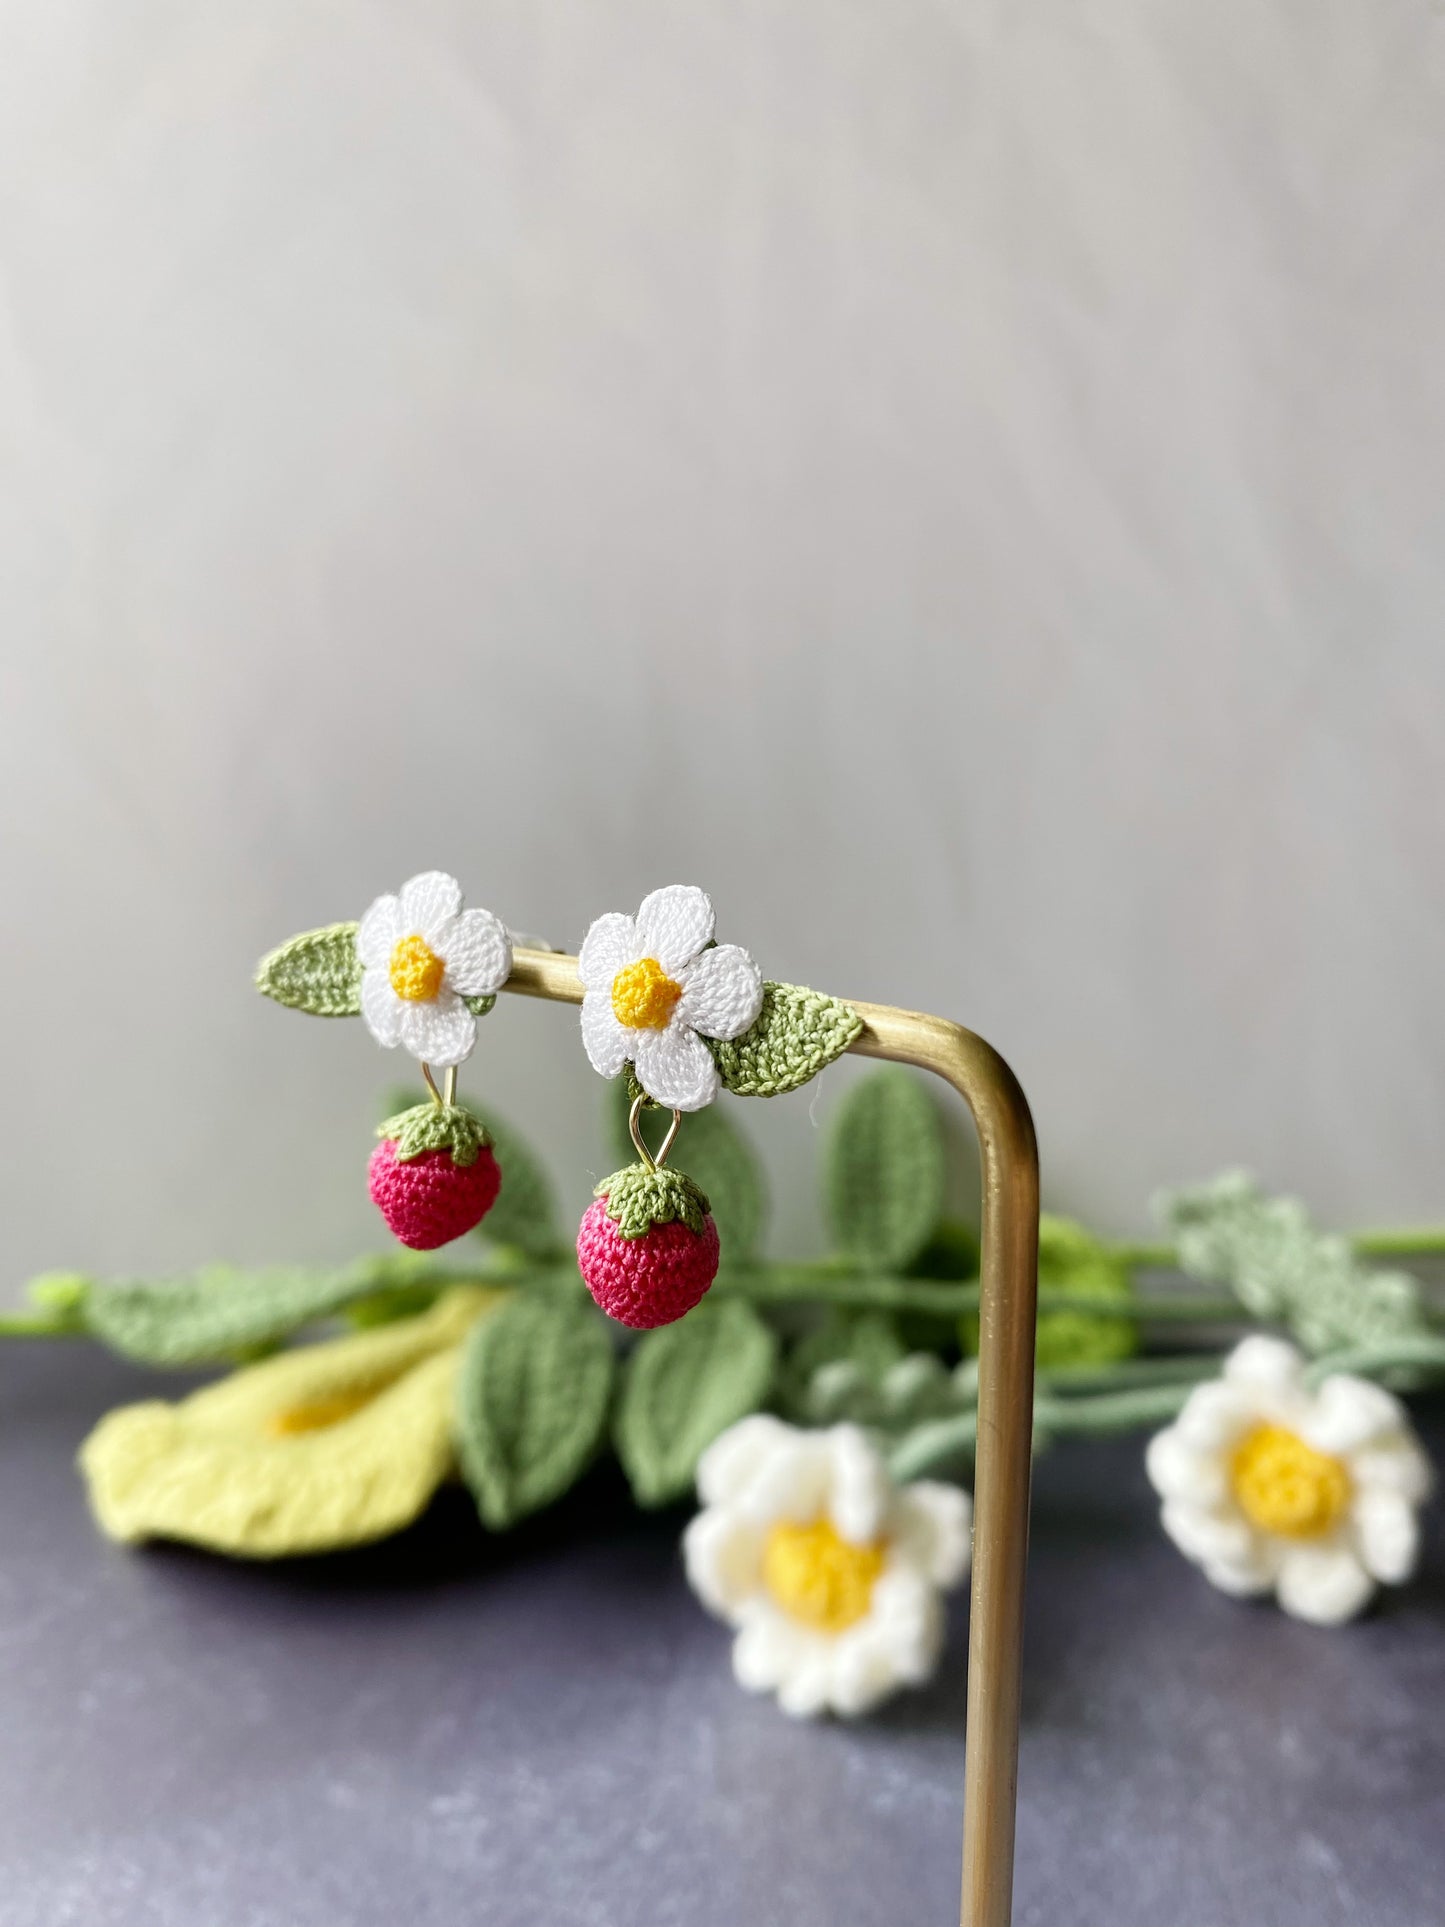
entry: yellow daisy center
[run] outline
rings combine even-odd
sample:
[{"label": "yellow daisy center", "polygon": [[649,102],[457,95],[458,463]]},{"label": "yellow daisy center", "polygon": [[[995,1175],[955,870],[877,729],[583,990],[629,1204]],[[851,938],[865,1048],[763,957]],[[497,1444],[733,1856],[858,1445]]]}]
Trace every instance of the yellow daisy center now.
[{"label": "yellow daisy center", "polygon": [[612,1008],[618,1021],[624,1028],[642,1030],[660,1030],[667,1026],[675,1006],[682,995],[682,986],[666,974],[655,958],[645,958],[616,973],[611,992]]},{"label": "yellow daisy center", "polygon": [[421,936],[413,934],[399,940],[392,949],[388,969],[391,986],[400,1000],[417,1003],[434,1000],[443,984],[445,965]]},{"label": "yellow daisy center", "polygon": [[866,1615],[870,1607],[873,1587],[885,1564],[886,1548],[880,1540],[859,1544],[843,1539],[827,1519],[819,1519],[807,1525],[780,1523],[772,1528],[763,1553],[762,1568],[764,1582],[775,1600],[790,1616],[818,1630],[831,1634],[839,1633]]},{"label": "yellow daisy center", "polygon": [[1315,1538],[1332,1529],[1349,1503],[1351,1484],[1347,1468],[1339,1458],[1316,1450],[1289,1430],[1273,1424],[1260,1424],[1248,1433],[1232,1455],[1230,1474],[1235,1498],[1250,1521],[1261,1530],[1291,1538]]}]

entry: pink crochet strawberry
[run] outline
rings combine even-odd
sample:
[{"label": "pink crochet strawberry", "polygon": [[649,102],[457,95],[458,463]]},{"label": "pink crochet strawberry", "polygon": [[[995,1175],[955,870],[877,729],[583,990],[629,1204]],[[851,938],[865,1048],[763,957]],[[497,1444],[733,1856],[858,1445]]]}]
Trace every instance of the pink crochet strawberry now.
[{"label": "pink crochet strawberry", "polygon": [[613,1175],[597,1187],[596,1200],[582,1219],[577,1242],[578,1267],[596,1303],[611,1316],[634,1329],[648,1329],[675,1321],[697,1304],[714,1280],[719,1262],[719,1238],[705,1195],[681,1172],[637,1164]]},{"label": "pink crochet strawberry", "polygon": [[413,1249],[430,1250],[448,1243],[476,1227],[497,1200],[502,1177],[482,1122],[461,1106],[425,1103],[387,1120],[378,1131],[381,1138],[369,1161],[369,1192],[397,1239]]}]

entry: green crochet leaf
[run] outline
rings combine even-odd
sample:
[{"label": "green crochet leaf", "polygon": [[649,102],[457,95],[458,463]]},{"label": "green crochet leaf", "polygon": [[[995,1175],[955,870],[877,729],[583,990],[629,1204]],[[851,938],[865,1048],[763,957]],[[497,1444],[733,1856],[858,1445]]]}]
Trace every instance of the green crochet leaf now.
[{"label": "green crochet leaf", "polygon": [[328,1017],[359,1015],[362,969],[355,950],[356,922],[337,924],[295,936],[263,958],[257,969],[255,981],[259,991],[285,1006]]},{"label": "green crochet leaf", "polygon": [[650,1507],[665,1505],[690,1490],[699,1456],[729,1426],[761,1406],[769,1394],[778,1350],[773,1333],[744,1302],[707,1300],[678,1322],[646,1334],[637,1344],[626,1369],[614,1424],[614,1443],[639,1504]]},{"label": "green crochet leaf", "polygon": [[449,1150],[456,1165],[465,1167],[475,1163],[481,1151],[490,1145],[489,1135],[481,1120],[464,1107],[424,1101],[386,1119],[378,1128],[377,1136],[393,1143],[397,1162],[407,1162],[429,1152],[444,1149]]},{"label": "green crochet leaf", "polygon": [[[1130,1317],[1110,1314],[1126,1311],[1135,1294],[1130,1269],[1082,1225],[1065,1217],[1042,1214],[1039,1227],[1038,1306],[1036,1365],[1042,1371],[1111,1364],[1133,1355],[1138,1348],[1138,1327]],[[1099,1314],[1080,1310],[1049,1310],[1051,1297],[1098,1299]],[[962,1321],[961,1335],[966,1352],[978,1351],[978,1318],[973,1314]]]},{"label": "green crochet leaf", "polygon": [[490,1243],[516,1246],[534,1258],[553,1257],[562,1245],[552,1184],[547,1172],[528,1142],[512,1127],[484,1109],[478,1113],[491,1136],[493,1153],[502,1175],[501,1192],[479,1231]]},{"label": "green crochet leaf", "polygon": [[485,1525],[498,1532],[555,1501],[575,1483],[590,1461],[605,1424],[613,1370],[612,1345],[605,1326],[593,1310],[543,1292],[518,1292],[506,1305],[478,1325],[467,1341],[458,1374],[456,1420],[460,1463]]},{"label": "green crochet leaf", "polygon": [[[562,1246],[552,1184],[536,1153],[521,1134],[488,1108],[469,1103],[466,1107],[488,1137],[503,1181],[496,1201],[477,1232],[488,1243],[518,1247],[533,1258],[553,1258]],[[418,1091],[397,1086],[388,1096],[389,1109],[400,1112],[425,1101]],[[494,999],[472,1000],[491,1004]]]},{"label": "green crochet leaf", "polygon": [[1358,1260],[1345,1238],[1317,1230],[1299,1199],[1266,1196],[1248,1173],[1233,1170],[1204,1185],[1162,1193],[1155,1208],[1177,1241],[1180,1269],[1202,1282],[1226,1284],[1255,1318],[1283,1321],[1312,1353],[1383,1344],[1422,1334],[1429,1328],[1418,1280],[1403,1271],[1372,1271]]},{"label": "green crochet leaf", "polygon": [[772,1097],[799,1089],[848,1048],[862,1030],[862,1019],[846,1004],[803,987],[765,981],[760,1016],[745,1034],[728,1042],[704,1039],[716,1062],[724,1087],[738,1095]]},{"label": "green crochet leaf", "polygon": [[[720,1101],[703,1110],[684,1115],[669,1163],[689,1175],[704,1193],[718,1229],[723,1264],[746,1265],[755,1262],[768,1202],[762,1162],[748,1137]],[[630,1102],[626,1078],[618,1078],[607,1087],[608,1129],[615,1155],[626,1158],[635,1155],[627,1124]],[[641,1119],[644,1137],[654,1152],[660,1145],[671,1115],[644,1109]]]},{"label": "green crochet leaf", "polygon": [[918,1077],[902,1067],[885,1067],[864,1078],[849,1092],[835,1114],[826,1153],[825,1188],[827,1211],[837,1249],[860,1266],[886,1271],[904,1271],[926,1246],[940,1221],[945,1191],[945,1148],[941,1120],[932,1098]]},{"label": "green crochet leaf", "polygon": [[268,1344],[377,1290],[387,1274],[373,1260],[332,1270],[277,1266],[250,1271],[214,1264],[180,1280],[94,1283],[85,1297],[84,1315],[87,1328],[108,1347],[128,1357],[154,1364],[177,1366],[230,1359]]},{"label": "green crochet leaf", "polygon": [[689,1176],[669,1168],[651,1170],[636,1162],[601,1181],[593,1195],[607,1198],[607,1215],[624,1239],[642,1238],[656,1225],[678,1222],[701,1236],[709,1210],[709,1200]]}]

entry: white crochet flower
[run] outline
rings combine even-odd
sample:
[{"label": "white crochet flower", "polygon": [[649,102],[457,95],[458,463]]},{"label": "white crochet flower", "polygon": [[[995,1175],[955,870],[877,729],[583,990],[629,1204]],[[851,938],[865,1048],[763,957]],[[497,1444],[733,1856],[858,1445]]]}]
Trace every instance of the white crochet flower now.
[{"label": "white crochet flower", "polygon": [[1418,1550],[1417,1511],[1430,1489],[1430,1468],[1400,1403],[1384,1389],[1354,1375],[1333,1374],[1313,1393],[1305,1386],[1302,1355],[1283,1340],[1257,1335],[1245,1339],[1226,1360],[1222,1377],[1194,1389],[1175,1423],[1150,1441],[1146,1457],[1148,1476],[1163,1500],[1162,1524],[1175,1543],[1221,1589],[1241,1596],[1275,1591],[1281,1606],[1296,1617],[1324,1625],[1343,1623],[1361,1611],[1379,1582],[1401,1583],[1414,1569]]},{"label": "white crochet flower", "polygon": [[903,1685],[926,1681],[937,1665],[945,1633],[941,1591],[959,1585],[970,1564],[971,1502],[960,1488],[928,1481],[899,1488],[863,1432],[851,1424],[818,1431],[798,1430],[766,1415],[754,1415],[729,1428],[703,1455],[697,1474],[702,1507],[685,1532],[683,1546],[688,1580],[707,1608],[739,1629],[732,1654],[735,1677],[749,1691],[776,1691],[781,1708],[796,1716],[863,1714]]},{"label": "white crochet flower", "polygon": [[684,1111],[701,1110],[717,1096],[718,1070],[702,1038],[733,1039],[752,1027],[762,1007],[762,976],[748,953],[736,945],[712,945],[715,917],[710,897],[698,887],[674,885],[651,892],[643,901],[635,918],[613,912],[594,920],[581,947],[579,969],[585,992],[581,1020],[584,1045],[593,1067],[604,1077],[615,1078],[630,1059],[638,1083],[658,1104]]},{"label": "white crochet flower", "polygon": [[434,871],[411,878],[397,895],[382,895],[370,906],[357,928],[356,951],[363,968],[361,1003],[364,1019],[377,1041],[388,1048],[402,1044],[413,1056],[439,1069],[457,1065],[470,1054],[476,1042],[476,1018],[464,999],[492,995],[502,987],[512,969],[512,947],[504,924],[486,909],[462,910],[462,889],[453,877]]}]

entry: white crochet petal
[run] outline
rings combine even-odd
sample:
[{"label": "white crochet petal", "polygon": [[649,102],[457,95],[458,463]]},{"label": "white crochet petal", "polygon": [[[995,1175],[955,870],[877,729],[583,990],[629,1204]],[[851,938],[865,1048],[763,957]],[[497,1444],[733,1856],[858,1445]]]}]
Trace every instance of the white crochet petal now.
[{"label": "white crochet petal", "polygon": [[1304,1362],[1298,1350],[1287,1341],[1262,1334],[1254,1334],[1241,1341],[1230,1354],[1223,1367],[1224,1378],[1232,1385],[1254,1387],[1275,1392],[1292,1390],[1300,1386]]},{"label": "white crochet petal", "polygon": [[895,1489],[880,1455],[859,1427],[847,1423],[833,1427],[821,1435],[829,1460],[828,1515],[842,1538],[863,1545],[881,1536]]},{"label": "white crochet petal", "polygon": [[1409,1578],[1417,1563],[1420,1534],[1415,1508],[1399,1493],[1377,1488],[1357,1493],[1353,1511],[1353,1523],[1362,1563],[1375,1578],[1386,1583],[1398,1584]]},{"label": "white crochet petal", "polygon": [[400,918],[401,934],[418,933],[430,944],[439,931],[461,908],[462,892],[456,879],[440,871],[431,871],[417,875],[404,884],[400,894]]},{"label": "white crochet petal", "polygon": [[739,1684],[749,1691],[770,1691],[775,1689],[793,1672],[805,1664],[818,1644],[804,1629],[765,1603],[759,1602],[746,1608],[732,1652],[733,1670]]},{"label": "white crochet petal", "polygon": [[1381,1489],[1398,1493],[1413,1505],[1419,1505],[1429,1496],[1433,1481],[1430,1463],[1412,1433],[1403,1433],[1352,1453],[1348,1461],[1350,1477],[1357,1491]]},{"label": "white crochet petal", "polygon": [[1301,1427],[1301,1436],[1319,1451],[1335,1454],[1346,1454],[1379,1440],[1397,1437],[1409,1429],[1403,1406],[1386,1389],[1351,1374],[1335,1374],[1326,1379],[1319,1389],[1312,1408]]},{"label": "white crochet petal", "polygon": [[687,1026],[674,1023],[665,1029],[632,1031],[631,1049],[637,1082],[661,1105],[683,1111],[704,1109],[716,1096],[720,1081],[714,1060],[696,1033]]},{"label": "white crochet petal", "polygon": [[401,1040],[413,1056],[435,1068],[449,1068],[460,1063],[471,1053],[476,1041],[477,1021],[458,996],[444,987],[435,999],[406,1005],[401,1018]]},{"label": "white crochet petal", "polygon": [[365,1023],[378,1043],[389,1048],[401,1042],[403,1005],[392,988],[387,971],[384,967],[366,969],[363,974],[361,992],[361,1008]]},{"label": "white crochet petal", "polygon": [[943,1645],[944,1617],[938,1595],[912,1572],[887,1572],[875,1585],[868,1617],[834,1638],[829,1699],[833,1710],[844,1717],[856,1717],[871,1710],[903,1686],[922,1683],[934,1673]]},{"label": "white crochet petal", "polygon": [[643,956],[653,957],[667,974],[674,974],[691,961],[713,937],[715,925],[713,906],[706,892],[694,886],[672,885],[651,892],[640,905],[635,924]]},{"label": "white crochet petal", "polygon": [[776,1451],[787,1450],[793,1431],[781,1421],[767,1414],[753,1414],[735,1423],[708,1446],[697,1464],[696,1481],[699,1498],[704,1505],[717,1505],[735,1499]]},{"label": "white crochet petal", "polygon": [[464,996],[487,996],[499,991],[511,971],[511,944],[504,924],[487,909],[477,908],[464,911],[442,924],[432,941],[432,948],[445,964],[445,982],[455,991]]},{"label": "white crochet petal", "polygon": [[831,1457],[823,1434],[782,1427],[785,1436],[774,1443],[765,1455],[759,1454],[746,1481],[736,1492],[733,1503],[747,1518],[761,1525],[784,1520],[800,1524],[810,1523],[827,1510],[831,1485]]},{"label": "white crochet petal", "polygon": [[791,1661],[778,1686],[778,1704],[783,1711],[796,1718],[814,1718],[832,1709],[833,1654],[827,1643],[816,1637],[808,1640]]},{"label": "white crochet petal", "polygon": [[1249,1429],[1261,1422],[1265,1415],[1260,1396],[1252,1388],[1234,1385],[1224,1380],[1214,1380],[1198,1386],[1190,1393],[1173,1429],[1183,1444],[1202,1454],[1227,1450]]},{"label": "white crochet petal", "polygon": [[735,1621],[745,1601],[759,1591],[764,1535],[757,1527],[737,1517],[726,1508],[714,1507],[696,1515],[683,1533],[684,1564],[689,1583],[707,1608],[718,1616]]},{"label": "white crochet petal", "polygon": [[1245,1519],[1238,1514],[1191,1504],[1181,1500],[1168,1500],[1161,1509],[1161,1522],[1166,1533],[1185,1556],[1196,1563],[1218,1563],[1245,1568],[1256,1562],[1261,1550],[1261,1535],[1255,1534]]},{"label": "white crochet petal", "polygon": [[762,976],[757,965],[745,950],[735,945],[722,945],[706,950],[681,972],[683,994],[679,1009],[680,1019],[708,1036],[725,1040],[740,1036],[754,1024],[762,1007]]},{"label": "white crochet petal", "polygon": [[610,992],[613,979],[620,970],[640,960],[643,955],[634,919],[621,913],[608,913],[598,918],[591,924],[582,944],[578,960],[579,975],[586,990]]},{"label": "white crochet petal", "polygon": [[373,902],[360,920],[355,940],[358,961],[366,968],[385,966],[389,961],[392,950],[400,934],[400,900],[395,894],[381,895]]},{"label": "white crochet petal", "polygon": [[1338,1625],[1356,1616],[1375,1591],[1374,1581],[1344,1537],[1322,1544],[1293,1543],[1282,1548],[1276,1589],[1280,1605],[1293,1616],[1320,1625]]},{"label": "white crochet petal", "polygon": [[1271,1590],[1275,1581],[1277,1561],[1263,1554],[1257,1554],[1239,1562],[1204,1560],[1200,1567],[1207,1580],[1219,1590],[1236,1597],[1256,1597]]},{"label": "white crochet petal", "polygon": [[961,1488],[941,1482],[918,1481],[905,1488],[894,1501],[892,1531],[899,1554],[936,1585],[950,1588],[958,1584],[968,1572],[971,1553],[971,1500]]},{"label": "white crochet petal", "polygon": [[1145,1455],[1145,1469],[1151,1483],[1162,1498],[1177,1499],[1204,1506],[1218,1505],[1228,1498],[1229,1489],[1226,1462],[1217,1451],[1200,1450],[1175,1425],[1157,1434],[1149,1441]]},{"label": "white crochet petal", "polygon": [[585,993],[582,1007],[581,1024],[584,1047],[594,1069],[603,1077],[614,1078],[620,1073],[632,1049],[631,1034],[619,1024],[613,1011],[610,994],[607,990],[589,991]]}]

